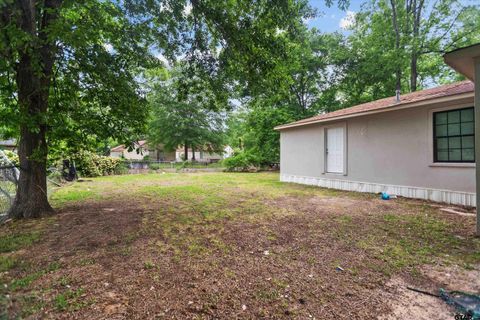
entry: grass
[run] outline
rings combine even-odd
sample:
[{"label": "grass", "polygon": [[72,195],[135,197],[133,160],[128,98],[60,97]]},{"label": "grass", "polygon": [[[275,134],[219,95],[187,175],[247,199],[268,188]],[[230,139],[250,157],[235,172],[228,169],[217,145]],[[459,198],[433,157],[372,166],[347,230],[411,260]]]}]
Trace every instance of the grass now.
[{"label": "grass", "polygon": [[[149,233],[162,232],[176,248],[185,249],[189,254],[198,255],[208,252],[203,243],[195,234],[195,229],[210,221],[240,219],[254,222],[258,219],[272,218],[288,212],[283,208],[274,208],[266,203],[285,197],[308,198],[313,196],[326,197],[345,197],[361,200],[371,200],[377,197],[372,195],[278,182],[278,175],[269,173],[199,173],[195,174],[181,173],[165,173],[99,177],[89,182],[77,183],[64,188],[53,195],[52,200],[57,208],[69,203],[88,200],[109,199],[118,199],[126,196],[137,197],[150,201],[161,201],[167,204],[153,217],[146,217],[144,221],[144,232]],[[405,209],[420,212],[415,215],[384,212],[380,220],[371,225],[370,232],[359,239],[353,236],[349,237],[357,222],[351,214],[337,215],[335,232],[342,241],[350,241],[359,248],[367,251],[386,262],[388,272],[394,272],[402,268],[429,262],[437,255],[461,244],[449,230],[449,223],[436,217],[428,205],[405,203]],[[478,254],[470,253],[461,257],[470,265],[480,260]],[[273,230],[265,230],[266,239],[274,242],[278,236]],[[212,241],[222,242],[218,238]],[[130,235],[125,235],[128,240]]]},{"label": "grass", "polygon": [[33,243],[38,240],[40,236],[40,232],[32,232],[28,233],[12,234],[2,236],[0,239],[0,253],[4,253],[14,251],[32,244]]},{"label": "grass", "polygon": [[[71,184],[56,191],[50,201],[61,214],[57,217],[27,222],[14,222],[7,228],[0,229],[0,272],[8,271],[0,281],[8,286],[0,291],[16,298],[15,302],[0,300],[0,307],[13,304],[17,309],[12,315],[20,317],[30,314],[39,315],[40,309],[66,317],[96,302],[106,303],[98,292],[109,291],[104,283],[113,283],[130,302],[132,310],[142,310],[148,305],[163,310],[170,309],[167,305],[158,306],[164,299],[156,299],[156,288],[171,288],[161,293],[175,300],[177,287],[181,298],[175,308],[184,312],[171,317],[183,318],[192,315],[184,304],[195,297],[203,298],[215,307],[208,312],[219,318],[238,317],[229,313],[243,304],[248,305],[249,317],[283,317],[287,314],[305,318],[309,315],[293,305],[285,296],[300,299],[315,291],[318,296],[309,297],[309,312],[315,312],[317,300],[331,308],[338,301],[343,309],[352,298],[349,291],[360,294],[364,289],[381,283],[390,277],[403,272],[414,274],[423,264],[456,263],[468,270],[476,268],[480,260],[480,240],[470,235],[469,220],[446,215],[422,202],[399,199],[386,203],[378,200],[376,195],[347,192],[278,182],[278,174],[266,173],[185,173],[145,174],[101,177]],[[77,236],[76,240],[54,245],[57,240]],[[43,252],[35,252],[37,242],[53,244],[42,247]],[[138,314],[138,319],[152,316],[151,309],[148,314]],[[238,296],[247,301],[235,301],[234,305],[228,304]],[[142,297],[137,309],[134,302],[137,296]],[[341,273],[335,270],[338,265],[346,270]],[[198,306],[198,312],[206,306]]]},{"label": "grass", "polygon": [[54,306],[57,311],[75,311],[79,310],[84,307],[94,302],[91,300],[86,300],[81,298],[84,292],[84,289],[80,288],[79,289],[73,290],[69,289],[65,292],[57,295],[54,300]]},{"label": "grass", "polygon": [[51,200],[56,206],[60,206],[64,204],[69,203],[77,202],[89,199],[99,198],[96,192],[92,190],[87,189],[87,190],[82,189],[82,187],[76,184],[71,186],[60,189],[51,196]]}]

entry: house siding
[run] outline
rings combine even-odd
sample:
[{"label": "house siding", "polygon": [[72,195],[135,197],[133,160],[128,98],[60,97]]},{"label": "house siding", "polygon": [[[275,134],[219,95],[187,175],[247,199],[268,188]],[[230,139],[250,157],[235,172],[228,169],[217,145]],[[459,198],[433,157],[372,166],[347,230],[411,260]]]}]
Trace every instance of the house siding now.
[{"label": "house siding", "polygon": [[[340,189],[373,192],[387,191],[406,196],[466,205],[475,205],[475,169],[473,165],[458,167],[433,165],[433,135],[431,121],[432,111],[441,108],[473,106],[473,99],[464,99],[452,102],[379,113],[373,115],[361,116],[340,121],[302,126],[281,131],[281,180],[331,187]],[[325,172],[324,128],[333,125],[345,126],[347,135],[346,174],[331,174]]]}]

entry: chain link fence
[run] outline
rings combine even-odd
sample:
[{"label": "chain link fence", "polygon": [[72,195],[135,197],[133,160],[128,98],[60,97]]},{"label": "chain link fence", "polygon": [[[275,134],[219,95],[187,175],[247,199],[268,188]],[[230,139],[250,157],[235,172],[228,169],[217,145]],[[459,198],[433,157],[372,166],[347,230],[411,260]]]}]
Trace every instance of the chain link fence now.
[{"label": "chain link fence", "polygon": [[16,168],[1,149],[0,152],[0,219],[5,216],[13,203],[16,193],[18,182],[19,175],[19,171],[17,167]]}]

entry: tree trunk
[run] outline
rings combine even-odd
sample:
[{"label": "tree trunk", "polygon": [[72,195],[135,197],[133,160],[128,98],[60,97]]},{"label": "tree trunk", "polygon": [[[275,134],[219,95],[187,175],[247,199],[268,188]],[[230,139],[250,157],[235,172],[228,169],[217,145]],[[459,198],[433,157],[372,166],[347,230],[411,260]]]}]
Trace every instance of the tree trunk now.
[{"label": "tree trunk", "polygon": [[31,132],[26,126],[22,126],[18,152],[20,164],[20,174],[16,196],[13,205],[10,209],[8,215],[12,218],[36,218],[54,213],[54,211],[48,202],[47,191],[46,166],[46,155],[47,149],[45,139],[45,131],[42,129],[40,133]]},{"label": "tree trunk", "polygon": [[186,141],[184,144],[184,161],[187,161],[188,159],[188,145]]},{"label": "tree trunk", "polygon": [[193,145],[192,146],[191,148],[192,152],[192,161],[196,161],[195,153],[195,149]]},{"label": "tree trunk", "polygon": [[410,88],[411,92],[417,91],[417,86],[418,72],[417,68],[418,64],[418,59],[419,45],[418,43],[419,39],[420,26],[422,13],[422,9],[426,2],[422,0],[419,1],[418,6],[416,0],[413,3],[413,8],[412,12],[413,14],[412,43],[412,49],[410,65],[411,72],[410,77]]},{"label": "tree trunk", "polygon": [[[390,0],[390,2],[392,9],[392,20],[393,26],[395,33],[395,47],[397,54],[400,54],[400,32],[398,22],[397,11],[396,7],[395,2],[394,0]],[[397,62],[395,76],[396,74],[396,90],[401,93],[401,79],[402,75],[401,66]]]},{"label": "tree trunk", "polygon": [[32,59],[27,53],[21,56],[17,71],[18,99],[21,114],[23,119],[20,128],[20,138],[18,151],[20,166],[20,174],[16,196],[13,205],[10,209],[8,215],[12,218],[37,218],[54,212],[48,201],[47,192],[46,165],[47,159],[46,128],[46,124],[42,122],[31,125],[28,120],[39,118],[46,114],[48,103],[48,90],[44,89],[44,81],[37,76],[32,65]]},{"label": "tree trunk", "polygon": [[417,80],[418,76],[417,65],[417,60],[418,60],[416,52],[412,52],[411,59],[411,64],[410,69],[411,67],[410,84],[410,88],[411,92],[413,92],[417,90]]},{"label": "tree trunk", "polygon": [[45,0],[40,25],[37,20],[36,2],[32,0],[23,0],[16,2],[21,14],[20,28],[32,38],[23,49],[19,56],[19,61],[16,67],[16,79],[18,94],[18,103],[20,114],[20,138],[18,151],[20,166],[20,175],[15,200],[8,213],[10,218],[37,218],[54,212],[48,201],[47,190],[46,167],[48,150],[46,140],[47,123],[46,122],[50,87],[53,67],[55,59],[55,49],[54,40],[48,37],[48,28],[58,17],[61,0]]}]

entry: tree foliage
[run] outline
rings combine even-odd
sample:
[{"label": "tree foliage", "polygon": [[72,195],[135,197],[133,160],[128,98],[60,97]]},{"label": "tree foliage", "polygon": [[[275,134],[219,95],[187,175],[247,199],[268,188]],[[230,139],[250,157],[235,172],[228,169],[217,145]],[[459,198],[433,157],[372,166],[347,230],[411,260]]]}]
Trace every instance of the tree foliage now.
[{"label": "tree foliage", "polygon": [[[148,140],[150,144],[163,144],[167,150],[174,150],[180,146],[198,150],[219,151],[223,150],[224,138],[224,122],[226,105],[222,105],[210,88],[201,78],[185,79],[180,67],[173,71],[173,75],[157,83],[153,88],[149,98],[152,113],[148,131]],[[186,95],[183,89],[186,83],[204,90],[190,90]],[[227,103],[226,99],[223,103]]]},{"label": "tree foliage", "polygon": [[404,93],[416,90],[439,83],[455,81],[459,77],[442,61],[442,53],[480,41],[480,11],[478,6],[465,4],[456,0],[367,0],[356,15],[350,30],[344,34],[337,33],[323,34],[315,30],[308,30],[299,26],[292,32],[280,32],[275,34],[282,46],[284,55],[282,61],[276,61],[271,73],[264,76],[257,87],[240,88],[239,93],[244,109],[235,113],[229,121],[229,141],[236,148],[254,153],[264,163],[279,162],[279,133],[272,129],[277,125],[361,103],[395,95],[397,89]]},{"label": "tree foliage", "polygon": [[351,33],[335,50],[340,53],[337,68],[343,75],[337,83],[337,88],[341,95],[343,105],[347,106],[394,95],[397,89],[404,93],[414,91],[434,84],[455,80],[452,70],[442,61],[442,54],[453,49],[469,45],[480,41],[477,30],[480,25],[480,12],[478,6],[466,5],[456,0],[370,0],[363,5],[361,11],[355,15],[355,22],[351,28]]},{"label": "tree foliage", "polygon": [[256,82],[254,77],[267,72],[282,50],[272,38],[278,28],[294,30],[309,9],[305,0],[286,1],[252,0],[225,1],[207,0],[123,1],[73,0],[7,0],[0,2],[0,83],[2,87],[0,107],[0,114],[5,121],[2,132],[19,134],[20,181],[16,200],[10,212],[11,217],[36,217],[52,212],[46,196],[46,164],[49,146],[60,144],[69,147],[81,146],[89,141],[114,136],[121,140],[132,140],[142,132],[144,120],[147,113],[145,95],[138,83],[137,78],[141,71],[159,63],[151,53],[156,51],[173,61],[175,56],[184,55],[193,69],[201,70],[213,87],[222,84],[221,78],[232,73],[223,71],[241,70],[252,75],[242,79]]}]

